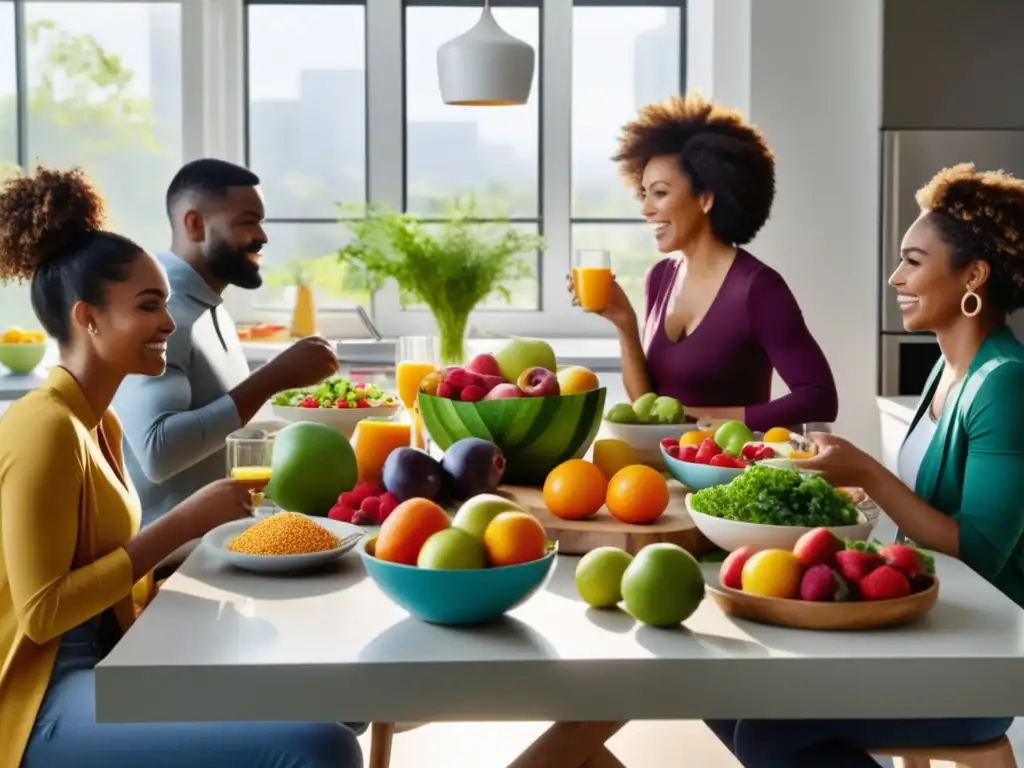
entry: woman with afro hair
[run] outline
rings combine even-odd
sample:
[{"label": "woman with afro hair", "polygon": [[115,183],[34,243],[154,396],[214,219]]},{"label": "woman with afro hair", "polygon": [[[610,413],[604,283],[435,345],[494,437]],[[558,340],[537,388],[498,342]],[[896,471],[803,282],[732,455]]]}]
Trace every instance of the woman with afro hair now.
[{"label": "woman with afro hair", "polygon": [[168,281],[158,262],[131,240],[103,229],[103,200],[80,172],[41,169],[33,176],[10,179],[0,191],[0,281],[31,280],[31,302],[41,324],[59,345],[60,359],[41,386],[11,406],[0,422],[0,607],[0,765],[27,768],[80,768],[246,766],[269,768],[361,768],[362,756],[355,734],[344,725],[327,723],[97,723],[95,719],[95,666],[118,641],[153,594],[152,568],[181,546],[221,524],[251,514],[251,494],[260,484],[224,479],[204,487],[152,524],[140,529],[141,507],[123,461],[121,425],[109,404],[126,375],[160,376],[166,368],[166,341],[176,327],[167,309]]},{"label": "woman with afro hair", "polygon": [[[847,441],[831,435],[813,435],[820,449],[816,457],[796,463],[820,471],[835,485],[862,488],[897,523],[900,539],[959,559],[1024,608],[1024,347],[1006,323],[1009,314],[1024,306],[1024,182],[1002,172],[980,172],[967,163],[940,171],[916,196],[922,212],[903,238],[900,264],[888,281],[898,294],[906,331],[934,331],[941,350],[898,456],[898,475]],[[967,745],[1003,736],[1013,721],[1010,717],[878,720],[711,721],[707,723],[746,768],[792,768],[796,767],[877,768],[869,752],[886,748]]]},{"label": "woman with afro hair", "polygon": [[[601,314],[615,325],[620,339],[624,385],[632,400],[649,391],[677,398],[691,416],[743,420],[752,430],[765,431],[772,427],[834,421],[838,411],[837,391],[829,364],[806,325],[799,306],[781,275],[743,249],[768,220],[775,192],[774,155],[757,129],[744,121],[740,115],[697,96],[675,97],[646,107],[625,127],[615,156],[625,181],[638,193],[644,218],[653,226],[656,246],[662,254],[676,254],[658,261],[646,274],[642,329],[638,333],[638,318],[623,289],[614,283],[610,304]],[[777,370],[791,392],[771,401],[773,371]]]}]

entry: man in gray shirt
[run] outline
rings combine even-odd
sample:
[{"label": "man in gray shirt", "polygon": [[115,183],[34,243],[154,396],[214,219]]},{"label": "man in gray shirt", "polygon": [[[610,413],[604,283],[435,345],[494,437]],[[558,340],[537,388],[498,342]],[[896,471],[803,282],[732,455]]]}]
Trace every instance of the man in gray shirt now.
[{"label": "man in gray shirt", "polygon": [[124,427],[124,453],[127,466],[142,503],[143,524],[148,524],[203,486],[226,475],[225,442],[228,435],[248,423],[269,398],[281,390],[315,384],[338,370],[338,361],[329,343],[318,337],[303,338],[251,375],[232,320],[222,306],[222,293],[228,285],[254,290],[262,285],[259,263],[260,251],[268,240],[262,226],[264,207],[256,175],[239,166],[215,159],[201,159],[185,165],[172,180],[167,193],[167,209],[172,227],[172,250],[155,255],[166,270],[171,291],[167,306],[177,326],[168,343],[166,373],[160,377],[130,376],[122,383],[113,404]]}]

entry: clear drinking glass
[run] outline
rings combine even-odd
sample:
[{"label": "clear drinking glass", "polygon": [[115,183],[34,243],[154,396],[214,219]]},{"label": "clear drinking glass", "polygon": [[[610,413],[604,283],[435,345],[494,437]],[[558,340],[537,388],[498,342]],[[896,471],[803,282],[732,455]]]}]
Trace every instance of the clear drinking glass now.
[{"label": "clear drinking glass", "polygon": [[427,436],[417,406],[417,399],[420,383],[426,375],[436,370],[435,338],[431,336],[400,337],[396,346],[396,386],[411,424],[411,446],[417,448],[427,448]]},{"label": "clear drinking glass", "polygon": [[606,308],[610,300],[614,278],[612,273],[610,251],[603,249],[580,249],[576,251],[573,269],[573,281],[576,299],[580,307],[589,312],[600,312]]},{"label": "clear drinking glass", "polygon": [[[232,433],[226,438],[226,476],[243,479],[269,479],[271,475],[272,456],[274,437],[263,429],[245,428]],[[254,514],[258,510],[264,513],[276,511],[276,506],[260,494],[253,494]]]}]

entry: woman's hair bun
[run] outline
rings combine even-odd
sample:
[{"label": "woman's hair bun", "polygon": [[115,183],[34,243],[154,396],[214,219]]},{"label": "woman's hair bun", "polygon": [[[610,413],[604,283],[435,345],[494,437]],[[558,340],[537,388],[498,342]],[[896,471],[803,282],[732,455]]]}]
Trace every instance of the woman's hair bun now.
[{"label": "woman's hair bun", "polygon": [[0,189],[0,282],[29,280],[42,264],[71,254],[91,233],[102,229],[105,218],[105,204],[103,198],[80,169],[62,170],[38,167],[34,175],[18,176],[7,181]]}]

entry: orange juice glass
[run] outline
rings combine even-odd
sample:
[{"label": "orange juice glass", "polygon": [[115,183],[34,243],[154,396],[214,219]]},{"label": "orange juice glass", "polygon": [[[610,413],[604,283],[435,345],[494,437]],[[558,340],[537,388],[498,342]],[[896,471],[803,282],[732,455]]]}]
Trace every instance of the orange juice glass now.
[{"label": "orange juice glass", "polygon": [[579,249],[576,254],[576,263],[574,273],[577,301],[585,311],[598,312],[606,308],[610,300],[614,280],[612,272],[609,251],[601,249]]},{"label": "orange juice glass", "polygon": [[579,267],[574,266],[572,269],[572,279],[573,281],[574,295],[578,303],[580,299],[579,287],[580,283]]},{"label": "orange juice glass", "polygon": [[396,367],[396,382],[399,396],[405,407],[411,411],[415,407],[420,385],[424,377],[437,370],[432,362],[418,361],[400,361]]},{"label": "orange juice glass", "polygon": [[236,466],[231,469],[231,475],[234,479],[245,480],[264,480],[269,481],[271,477],[271,468],[262,466]]},{"label": "orange juice glass", "polygon": [[367,481],[380,484],[383,466],[389,454],[397,448],[411,445],[411,427],[409,423],[372,419],[366,419],[359,422],[354,435],[354,451],[357,461],[359,481]]}]

